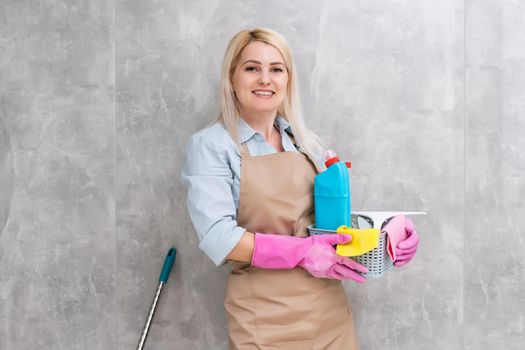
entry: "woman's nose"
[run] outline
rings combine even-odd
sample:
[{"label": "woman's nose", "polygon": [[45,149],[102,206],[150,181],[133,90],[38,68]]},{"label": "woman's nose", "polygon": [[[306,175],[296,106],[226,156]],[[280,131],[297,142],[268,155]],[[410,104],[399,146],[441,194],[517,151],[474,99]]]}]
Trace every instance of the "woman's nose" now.
[{"label": "woman's nose", "polygon": [[259,78],[259,85],[260,85],[264,86],[269,85],[270,81],[269,74],[268,72],[262,71]]}]

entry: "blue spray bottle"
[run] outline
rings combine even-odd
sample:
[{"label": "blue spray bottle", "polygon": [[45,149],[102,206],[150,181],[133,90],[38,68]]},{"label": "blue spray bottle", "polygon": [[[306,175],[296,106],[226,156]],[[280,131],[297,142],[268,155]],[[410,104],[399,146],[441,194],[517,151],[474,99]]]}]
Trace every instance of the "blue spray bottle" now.
[{"label": "blue spray bottle", "polygon": [[314,177],[314,196],[315,218],[315,224],[316,228],[330,230],[335,230],[342,225],[351,226],[351,221],[350,217],[351,211],[350,186],[349,169],[352,163],[346,162],[342,162],[333,150],[327,150],[325,164],[327,169]]}]

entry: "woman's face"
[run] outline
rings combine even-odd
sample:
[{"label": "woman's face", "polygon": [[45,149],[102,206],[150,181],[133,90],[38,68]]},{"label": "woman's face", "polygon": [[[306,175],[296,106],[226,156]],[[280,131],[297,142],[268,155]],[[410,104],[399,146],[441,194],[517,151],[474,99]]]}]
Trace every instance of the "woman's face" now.
[{"label": "woman's face", "polygon": [[262,112],[277,112],[277,109],[283,101],[286,94],[286,89],[288,81],[288,73],[282,57],[280,53],[274,46],[258,41],[253,41],[241,51],[240,58],[233,75],[232,80],[233,88],[240,106],[241,114],[245,115],[256,114]]}]

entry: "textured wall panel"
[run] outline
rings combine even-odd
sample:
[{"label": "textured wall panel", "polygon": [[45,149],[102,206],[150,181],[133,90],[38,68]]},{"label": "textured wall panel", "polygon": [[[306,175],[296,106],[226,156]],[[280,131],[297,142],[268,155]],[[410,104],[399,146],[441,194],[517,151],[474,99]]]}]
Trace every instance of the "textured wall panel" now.
[{"label": "textured wall panel", "polygon": [[467,9],[467,29],[466,140],[466,169],[465,242],[465,295],[466,349],[523,349],[525,342],[525,261],[523,253],[525,249],[525,203],[525,137],[525,23],[523,19],[525,3],[518,1],[469,1]]},{"label": "textured wall panel", "polygon": [[[115,345],[115,266],[114,205],[114,78],[113,25],[114,21],[112,3],[104,1],[74,2],[64,1],[31,2],[27,1],[2,1],[0,8],[0,134],[0,180],[12,183],[12,199],[2,198],[0,213],[6,228],[0,237],[0,350],[60,349],[88,349],[107,350]],[[10,191],[3,182],[0,195],[6,195]]]}]

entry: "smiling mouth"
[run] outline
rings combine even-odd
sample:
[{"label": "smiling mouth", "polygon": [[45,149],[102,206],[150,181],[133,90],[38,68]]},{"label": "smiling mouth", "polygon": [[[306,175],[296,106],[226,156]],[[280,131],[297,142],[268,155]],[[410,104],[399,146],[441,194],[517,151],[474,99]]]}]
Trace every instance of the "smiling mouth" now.
[{"label": "smiling mouth", "polygon": [[267,91],[255,90],[251,92],[257,96],[264,97],[270,97],[274,95],[275,93],[272,91]]}]

